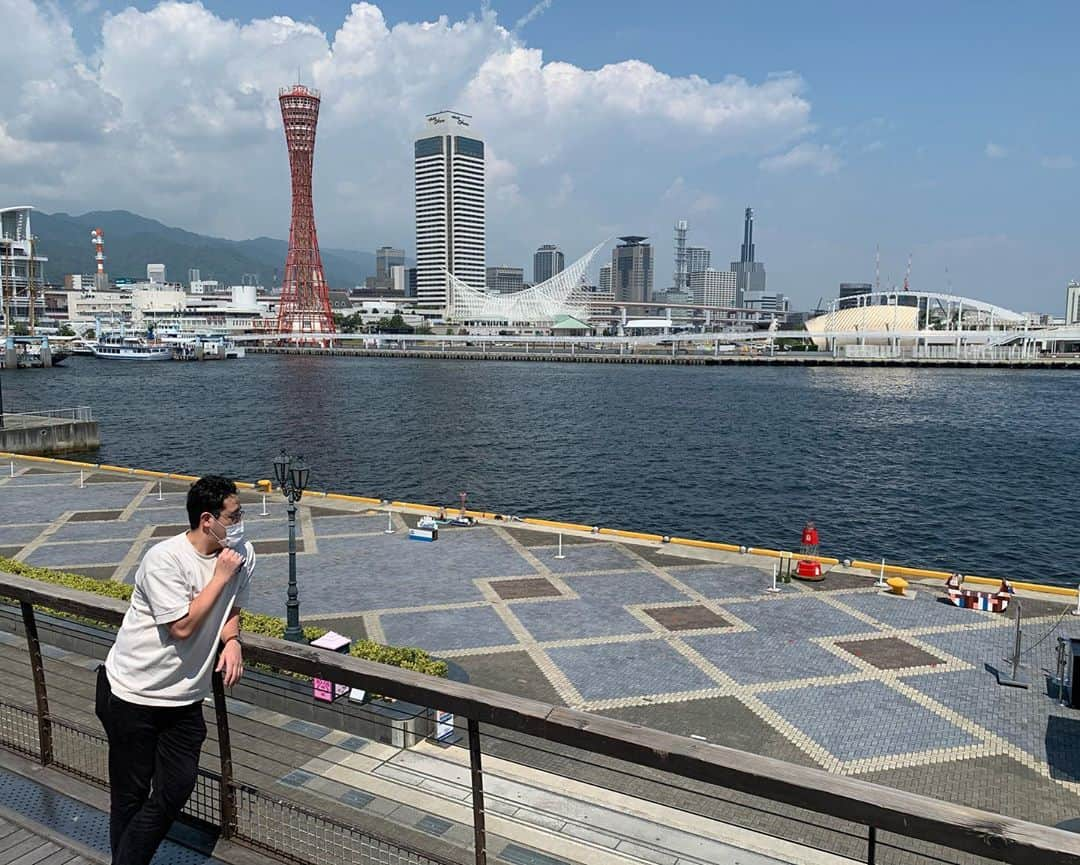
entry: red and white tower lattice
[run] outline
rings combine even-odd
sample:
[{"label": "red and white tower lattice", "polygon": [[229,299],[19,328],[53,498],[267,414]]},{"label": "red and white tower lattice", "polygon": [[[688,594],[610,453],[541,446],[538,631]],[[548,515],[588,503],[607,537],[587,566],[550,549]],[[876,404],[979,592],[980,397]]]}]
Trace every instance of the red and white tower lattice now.
[{"label": "red and white tower lattice", "polygon": [[289,157],[292,189],[292,207],[288,249],[278,311],[277,328],[279,334],[292,335],[335,333],[335,328],[317,239],[312,200],[312,174],[316,132],[320,103],[319,91],[298,84],[278,91]]}]

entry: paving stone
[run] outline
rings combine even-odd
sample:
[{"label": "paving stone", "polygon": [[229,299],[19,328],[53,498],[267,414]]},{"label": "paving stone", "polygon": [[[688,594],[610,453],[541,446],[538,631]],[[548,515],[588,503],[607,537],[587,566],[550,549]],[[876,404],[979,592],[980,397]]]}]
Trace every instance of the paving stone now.
[{"label": "paving stone", "polygon": [[701,605],[690,605],[688,606],[655,608],[642,610],[648,615],[669,630],[676,631],[728,627],[731,623],[715,612]]},{"label": "paving stone", "polygon": [[364,808],[376,798],[370,794],[354,789],[350,789],[342,793],[339,797],[341,801],[350,806],[359,809]]},{"label": "paving stone", "polygon": [[826,570],[825,579],[820,581],[803,581],[802,584],[814,591],[822,592],[842,590],[868,588],[872,586],[875,579],[864,575]]},{"label": "paving stone", "polygon": [[879,669],[890,670],[944,664],[944,660],[902,639],[893,637],[884,637],[864,640],[840,642],[835,643],[836,646]]},{"label": "paving stone", "polygon": [[156,526],[152,532],[151,537],[156,538],[163,538],[172,537],[181,533],[189,530],[189,525],[185,523],[183,524],[169,524]]},{"label": "paving stone", "polygon": [[668,693],[701,690],[716,687],[716,683],[676,651],[661,640],[548,649],[548,653],[587,701],[627,697],[631,695]]},{"label": "paving stone", "polygon": [[661,578],[646,570],[624,570],[609,573],[589,574],[565,577],[566,583],[584,599],[618,605],[683,601],[693,600]]},{"label": "paving stone", "polygon": [[415,826],[425,832],[438,836],[444,835],[454,824],[450,822],[431,815],[426,815],[417,822]]},{"label": "paving stone", "polygon": [[119,510],[91,510],[89,511],[76,511],[69,516],[68,522],[76,523],[80,522],[101,521],[110,521],[118,519],[123,512]]},{"label": "paving stone", "polygon": [[538,641],[559,641],[571,639],[647,633],[650,629],[618,604],[613,602],[584,600],[553,601],[516,605],[513,610],[514,614],[530,634]]},{"label": "paving stone", "polygon": [[[563,705],[562,699],[529,654],[523,651],[517,651],[455,658],[451,664],[451,677],[482,687],[539,700],[553,705]],[[454,671],[460,671],[457,676]]]},{"label": "paving stone", "polygon": [[636,562],[624,552],[621,545],[601,542],[570,547],[564,544],[564,559],[556,559],[558,546],[532,548],[533,554],[555,573],[569,573],[583,571],[606,570],[623,570],[634,567]]},{"label": "paving stone", "polygon": [[569,865],[567,861],[512,843],[505,846],[498,854],[496,858],[514,865]]},{"label": "paving stone", "polygon": [[[699,564],[695,567],[679,569],[673,576],[707,598],[748,597],[760,596],[771,584],[771,570],[749,566],[710,565]],[[789,586],[782,586],[783,591],[798,591]]]},{"label": "paving stone", "polygon": [[844,761],[913,753],[944,748],[958,748],[975,744],[979,741],[959,727],[880,682],[854,682],[836,685],[825,685],[763,693],[759,698],[837,759]]},{"label": "paving stone", "polygon": [[295,770],[279,779],[281,783],[288,786],[299,787],[303,786],[316,777],[311,773],[301,770]]},{"label": "paving stone", "polygon": [[490,606],[451,610],[424,611],[404,614],[384,614],[380,619],[386,639],[392,644],[416,646],[435,652],[489,646],[516,644],[516,640],[503,621]]},{"label": "paving stone", "polygon": [[[547,547],[557,544],[557,533],[505,526],[501,529],[513,538],[519,543],[526,547]],[[578,535],[563,534],[563,546],[596,543],[595,539]]]},{"label": "paving stone", "polygon": [[309,738],[322,739],[331,732],[330,728],[299,719],[294,719],[283,725],[282,729],[302,735]]},{"label": "paving stone", "polygon": [[800,593],[780,596],[764,602],[749,602],[729,603],[725,606],[730,612],[751,626],[761,631],[783,636],[789,639],[800,639],[825,636],[837,636],[865,632],[873,629],[868,624],[828,604],[816,595]]},{"label": "paving stone", "polygon": [[557,596],[561,594],[558,588],[545,578],[525,578],[521,579],[500,580],[489,582],[491,587],[499,597],[505,600]]},{"label": "paving stone", "polygon": [[760,632],[733,632],[685,637],[686,642],[712,663],[741,684],[752,684],[775,681],[787,681],[841,675],[855,672],[855,667],[813,642],[758,631]]},{"label": "paving stone", "polygon": [[105,566],[66,567],[65,570],[69,572],[83,575],[98,580],[109,580],[113,578],[117,567],[113,565],[103,565]]},{"label": "paving stone", "polygon": [[76,564],[92,564],[117,563],[121,562],[131,547],[131,543],[124,541],[106,541],[50,545],[46,544],[39,547],[25,559],[28,564],[47,567],[60,567]]},{"label": "paving stone", "polygon": [[[275,540],[253,541],[254,549],[257,555],[276,554],[289,553],[289,543],[287,539],[284,540]],[[305,548],[303,539],[298,537],[295,539],[295,549],[297,553],[303,553]]]},{"label": "paving stone", "polygon": [[931,591],[920,591],[913,599],[902,599],[879,592],[860,593],[842,596],[840,600],[845,604],[886,624],[898,628],[907,628],[978,623],[996,615],[973,610],[961,609],[947,602],[943,596]]}]

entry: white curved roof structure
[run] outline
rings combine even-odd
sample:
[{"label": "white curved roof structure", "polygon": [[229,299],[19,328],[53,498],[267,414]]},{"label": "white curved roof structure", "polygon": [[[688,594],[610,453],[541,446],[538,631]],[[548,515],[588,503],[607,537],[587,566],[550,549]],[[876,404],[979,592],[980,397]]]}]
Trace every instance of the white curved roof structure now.
[{"label": "white curved roof structure", "polygon": [[502,323],[509,325],[546,325],[563,316],[583,317],[587,311],[569,303],[571,294],[578,285],[598,251],[607,244],[604,240],[572,264],[548,280],[527,289],[505,294],[498,294],[474,288],[447,272],[447,276],[451,289],[450,315],[455,322]]}]

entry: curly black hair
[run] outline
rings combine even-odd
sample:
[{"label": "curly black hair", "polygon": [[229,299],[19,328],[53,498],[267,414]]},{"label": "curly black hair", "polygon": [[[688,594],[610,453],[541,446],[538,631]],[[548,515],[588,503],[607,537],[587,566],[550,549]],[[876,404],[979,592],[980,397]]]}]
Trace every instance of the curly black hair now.
[{"label": "curly black hair", "polygon": [[191,529],[195,529],[198,525],[202,514],[208,512],[216,517],[220,516],[226,498],[237,495],[237,488],[234,482],[222,476],[209,475],[204,477],[193,483],[188,492],[186,500],[186,508]]}]

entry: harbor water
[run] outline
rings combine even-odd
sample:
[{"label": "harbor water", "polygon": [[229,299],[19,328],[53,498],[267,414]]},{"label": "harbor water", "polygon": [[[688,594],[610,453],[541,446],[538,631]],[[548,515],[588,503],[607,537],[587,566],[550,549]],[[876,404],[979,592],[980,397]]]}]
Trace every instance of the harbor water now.
[{"label": "harbor water", "polygon": [[1080,377],[1070,372],[983,370],[656,367],[276,356],[253,356],[241,361],[212,364],[121,364],[75,356],[61,368],[3,373],[4,405],[9,412],[89,404],[100,424],[102,445],[88,460],[195,474],[218,472],[249,481],[272,476],[271,460],[283,448],[303,454],[311,467],[311,488],[433,503],[452,503],[463,489],[471,506],[487,510],[769,547],[794,548],[805,520],[816,521],[826,554],[1072,585],[1080,580],[1073,549],[1080,456]]}]

